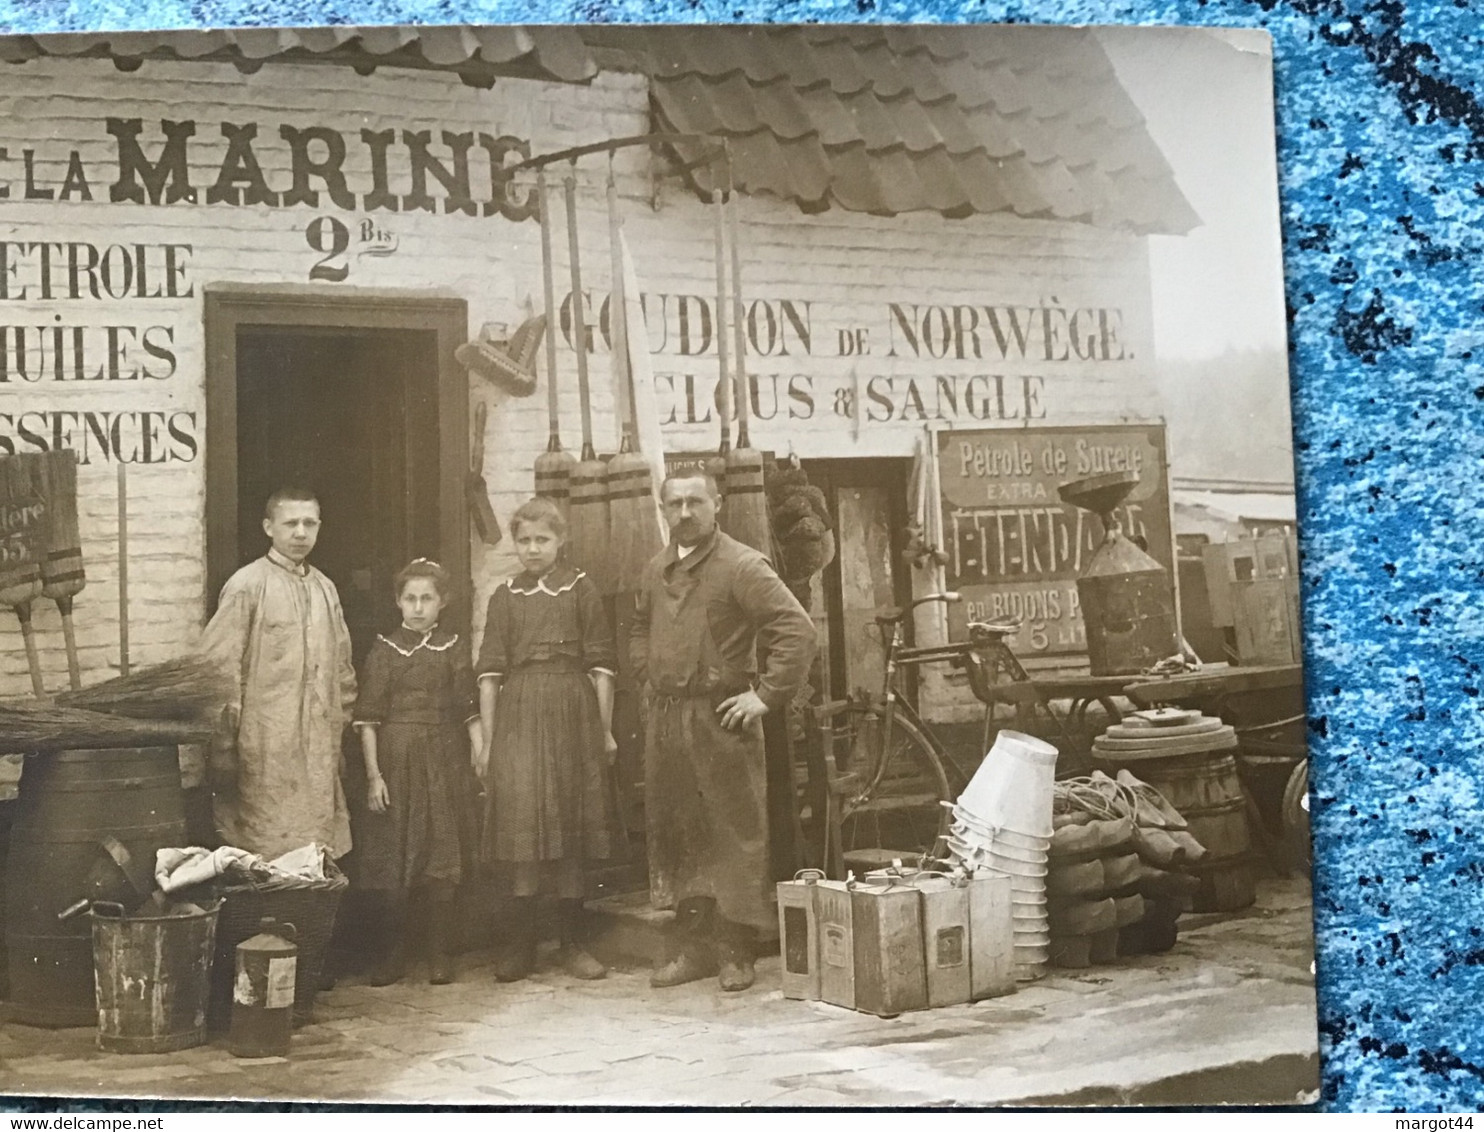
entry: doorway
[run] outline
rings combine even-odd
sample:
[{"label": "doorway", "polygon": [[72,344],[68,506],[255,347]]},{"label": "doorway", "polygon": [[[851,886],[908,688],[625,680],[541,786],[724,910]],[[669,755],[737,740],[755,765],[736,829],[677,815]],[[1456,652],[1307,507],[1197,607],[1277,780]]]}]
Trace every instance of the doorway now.
[{"label": "doorway", "polygon": [[[451,356],[467,325],[463,301],[207,292],[208,375],[207,496],[208,613],[229,573],[263,553],[262,504],[271,492],[287,484],[308,487],[320,497],[324,524],[311,561],[338,586],[358,665],[378,633],[394,628],[399,618],[391,593],[393,575],[414,556],[437,558],[450,570],[459,591],[469,584],[468,531],[462,486],[467,465],[467,377]],[[466,634],[469,622],[468,596],[457,595],[445,623]]]},{"label": "doorway", "polygon": [[[821,459],[802,462],[810,482],[824,493],[835,529],[836,557],[826,569],[811,606],[811,616],[828,630],[829,695],[834,700],[865,690],[879,694],[884,671],[884,641],[874,617],[878,609],[911,601],[911,571],[902,561],[907,521],[907,484],[911,460],[884,459]],[[912,626],[909,618],[903,629],[910,636]],[[909,693],[916,689],[909,672]]]}]

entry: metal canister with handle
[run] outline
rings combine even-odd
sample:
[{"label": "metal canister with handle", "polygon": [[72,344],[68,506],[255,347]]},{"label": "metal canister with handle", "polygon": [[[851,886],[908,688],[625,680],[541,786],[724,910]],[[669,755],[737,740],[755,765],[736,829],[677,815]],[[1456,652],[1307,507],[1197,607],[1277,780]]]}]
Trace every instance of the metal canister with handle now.
[{"label": "metal canister with handle", "polygon": [[265,917],[260,921],[260,933],[240,943],[236,949],[232,1015],[228,1043],[230,1052],[235,1056],[252,1058],[288,1055],[291,1040],[298,951],[295,926]]}]

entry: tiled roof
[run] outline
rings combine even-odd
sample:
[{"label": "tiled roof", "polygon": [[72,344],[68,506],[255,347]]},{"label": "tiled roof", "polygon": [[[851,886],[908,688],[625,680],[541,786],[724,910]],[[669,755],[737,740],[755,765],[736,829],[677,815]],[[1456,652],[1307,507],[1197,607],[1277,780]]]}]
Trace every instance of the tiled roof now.
[{"label": "tiled roof", "polygon": [[147,59],[227,60],[245,71],[254,71],[269,60],[307,61],[345,64],[365,74],[381,66],[452,70],[475,86],[487,86],[497,77],[525,77],[577,82],[589,81],[599,69],[575,28],[556,26],[450,27],[328,27],[310,28],[140,32],[0,36],[0,60],[16,64],[41,55],[111,57],[121,69],[131,70]]},{"label": "tiled roof", "polygon": [[[1011,26],[944,27],[918,26],[589,27],[582,34],[591,45],[619,48],[637,57],[650,74],[657,130],[723,135],[732,154],[735,184],[741,191],[794,201],[808,213],[835,207],[884,215],[928,209],[951,217],[1007,211],[1024,217],[1077,221],[1117,230],[1182,234],[1200,223],[1097,40],[1088,29]],[[685,172],[696,191],[709,196],[711,168],[699,165]],[[681,143],[673,147],[683,166],[701,156],[701,146]]]}]

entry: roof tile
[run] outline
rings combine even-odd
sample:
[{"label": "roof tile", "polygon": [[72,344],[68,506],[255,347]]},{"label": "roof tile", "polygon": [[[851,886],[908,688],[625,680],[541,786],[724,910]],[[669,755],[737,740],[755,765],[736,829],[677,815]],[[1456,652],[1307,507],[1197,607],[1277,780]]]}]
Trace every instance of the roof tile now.
[{"label": "roof tile", "polygon": [[[729,137],[739,189],[795,199],[806,210],[835,206],[878,214],[931,209],[950,216],[999,211],[1135,230],[1186,230],[1195,220],[1141,119],[1092,34],[1083,29],[1011,27],[812,27],[797,28],[687,28],[603,30],[607,42],[618,36],[651,59],[655,103],[675,128]],[[708,171],[692,170],[690,179],[704,191]]]},{"label": "roof tile", "polygon": [[66,57],[101,53],[118,59],[155,58],[214,58],[257,64],[276,58],[292,58],[307,53],[354,65],[428,66],[462,71],[496,68],[507,74],[531,75],[570,82],[589,81],[597,72],[597,65],[576,28],[555,26],[527,28],[517,26],[474,28],[437,26],[371,27],[337,26],[317,28],[247,28],[200,31],[77,33],[36,36],[0,36],[0,59],[20,61],[45,55]]}]

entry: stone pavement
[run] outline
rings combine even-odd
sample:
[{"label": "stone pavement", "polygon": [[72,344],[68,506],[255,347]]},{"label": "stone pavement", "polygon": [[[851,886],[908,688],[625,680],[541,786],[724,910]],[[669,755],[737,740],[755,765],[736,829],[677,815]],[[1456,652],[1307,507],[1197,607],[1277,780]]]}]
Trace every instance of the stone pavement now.
[{"label": "stone pavement", "polygon": [[458,984],[428,987],[421,972],[391,988],[345,985],[320,996],[316,1022],[297,1031],[289,1059],[238,1060],[218,1044],[168,1055],[128,1056],[99,1053],[88,1030],[48,1031],[10,1025],[0,1030],[0,1093],[15,1095],[367,1101],[396,1104],[806,1106],[1289,1103],[1312,1099],[1318,1085],[1309,895],[1305,882],[1268,881],[1256,908],[1231,917],[1187,917],[1173,952],[1082,971],[1057,972],[1002,999],[881,1019],[830,1006],[781,998],[777,957],[760,962],[758,986],[742,995],[723,995],[712,980],[664,991],[650,990],[645,969],[614,971],[604,982],[582,983],[551,970],[521,984],[495,984],[486,954],[465,955]]}]

